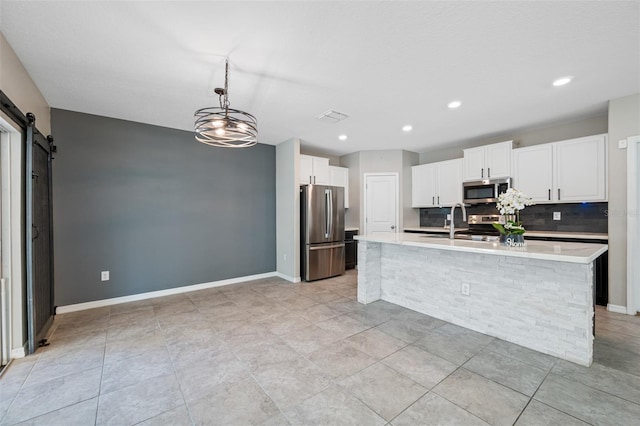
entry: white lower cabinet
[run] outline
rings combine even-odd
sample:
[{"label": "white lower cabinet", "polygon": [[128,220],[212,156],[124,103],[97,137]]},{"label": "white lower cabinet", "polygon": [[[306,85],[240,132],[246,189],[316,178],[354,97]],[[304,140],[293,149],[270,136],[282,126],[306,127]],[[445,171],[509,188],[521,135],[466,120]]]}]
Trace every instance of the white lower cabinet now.
[{"label": "white lower cabinet", "polygon": [[421,165],[412,167],[412,207],[417,208],[423,207],[448,206],[462,202],[462,159],[456,159],[447,161]]},{"label": "white lower cabinet", "polygon": [[329,166],[330,185],[335,186],[344,187],[344,209],[349,208],[349,169],[344,167]]},{"label": "white lower cabinet", "polygon": [[513,150],[513,186],[532,198],[537,203],[571,203],[587,201],[607,201],[606,185],[607,163],[607,137],[603,134],[517,149]]}]

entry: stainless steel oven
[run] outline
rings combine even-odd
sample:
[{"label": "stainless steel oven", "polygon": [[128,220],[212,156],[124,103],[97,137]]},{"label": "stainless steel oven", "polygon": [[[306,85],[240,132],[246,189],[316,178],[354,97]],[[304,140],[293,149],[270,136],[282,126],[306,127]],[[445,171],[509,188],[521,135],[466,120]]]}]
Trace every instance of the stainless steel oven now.
[{"label": "stainless steel oven", "polygon": [[490,179],[477,181],[463,182],[463,201],[465,204],[469,204],[492,203],[497,201],[499,194],[506,192],[511,186],[511,178],[505,178],[501,179]]}]

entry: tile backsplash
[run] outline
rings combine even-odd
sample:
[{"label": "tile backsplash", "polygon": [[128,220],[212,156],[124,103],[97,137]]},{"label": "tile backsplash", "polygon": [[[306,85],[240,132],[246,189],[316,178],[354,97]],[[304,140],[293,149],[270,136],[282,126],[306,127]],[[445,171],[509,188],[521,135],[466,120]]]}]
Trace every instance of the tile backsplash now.
[{"label": "tile backsplash", "polygon": [[[607,215],[608,203],[599,203],[553,204],[540,204],[526,207],[520,214],[520,218],[527,230],[536,231],[587,232],[600,233],[608,233],[608,220]],[[451,213],[449,208],[422,208],[420,212],[420,226],[431,227],[442,227],[447,214]],[[467,214],[499,214],[494,204],[480,204],[467,207]],[[462,222],[462,213],[460,208],[456,208],[455,219],[456,226]],[[553,212],[561,212],[561,220],[553,221]]]}]

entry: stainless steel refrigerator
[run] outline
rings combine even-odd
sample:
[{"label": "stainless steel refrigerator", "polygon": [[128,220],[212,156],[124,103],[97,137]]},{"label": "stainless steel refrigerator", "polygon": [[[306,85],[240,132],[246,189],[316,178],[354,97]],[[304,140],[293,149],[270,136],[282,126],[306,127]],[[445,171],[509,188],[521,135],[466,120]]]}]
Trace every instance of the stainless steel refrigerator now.
[{"label": "stainless steel refrigerator", "polygon": [[324,185],[302,185],[300,189],[300,198],[301,208],[300,213],[301,245],[301,275],[303,280],[311,281],[343,274],[345,270],[344,217],[344,188]]}]

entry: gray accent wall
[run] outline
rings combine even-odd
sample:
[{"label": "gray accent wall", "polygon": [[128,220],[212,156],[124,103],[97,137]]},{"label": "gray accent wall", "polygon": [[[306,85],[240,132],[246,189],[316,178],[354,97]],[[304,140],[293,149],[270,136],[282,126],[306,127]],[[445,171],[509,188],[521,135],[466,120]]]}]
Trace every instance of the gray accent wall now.
[{"label": "gray accent wall", "polygon": [[[193,132],[184,131],[56,109],[52,109],[52,129],[58,149],[53,166],[54,215],[55,303],[59,306],[105,299],[271,272],[276,270],[275,146],[261,144],[245,149],[227,149],[210,147],[195,141]],[[110,281],[100,282],[100,271],[110,270]]]}]

